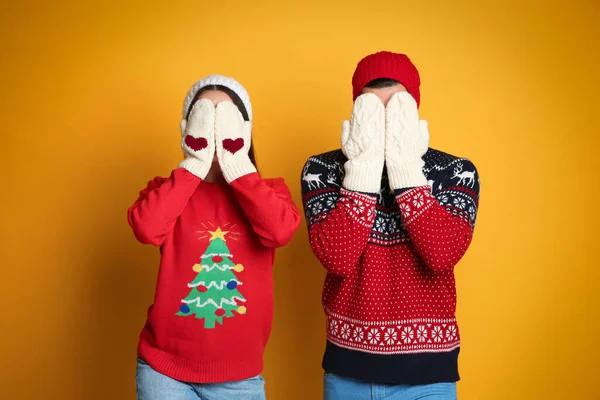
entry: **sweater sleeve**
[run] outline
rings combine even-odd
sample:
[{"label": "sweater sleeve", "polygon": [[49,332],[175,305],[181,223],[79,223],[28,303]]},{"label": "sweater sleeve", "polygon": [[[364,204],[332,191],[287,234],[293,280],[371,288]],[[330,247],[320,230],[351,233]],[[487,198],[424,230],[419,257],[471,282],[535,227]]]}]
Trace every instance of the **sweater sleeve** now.
[{"label": "sweater sleeve", "polygon": [[313,157],[305,164],[302,177],[302,190],[304,210],[309,232],[309,239],[312,250],[315,255],[328,272],[340,276],[346,276],[358,270],[360,259],[366,247],[375,217],[376,196],[347,190],[341,187],[343,178],[341,165],[329,164]]},{"label": "sweater sleeve", "polygon": [[181,167],[174,170],[169,178],[156,178],[148,183],[147,187],[140,192],[138,200],[128,209],[128,220],[137,239],[144,244],[150,244],[158,246],[162,245],[172,230],[178,218],[202,180]]},{"label": "sweater sleeve", "polygon": [[402,191],[396,191],[396,199],[402,214],[403,223],[406,228],[414,246],[426,265],[434,271],[439,272],[453,269],[463,256],[471,243],[476,217],[479,199],[479,177],[475,167],[469,160],[461,159],[451,163],[439,173],[435,179],[430,180],[434,190],[428,186],[417,187]]},{"label": "sweater sleeve", "polygon": [[300,223],[300,214],[292,199],[291,194],[283,179],[264,180],[256,173],[251,173],[234,180],[231,184],[239,203],[250,222],[253,229],[262,244],[266,247],[276,248],[286,245],[292,238]]}]

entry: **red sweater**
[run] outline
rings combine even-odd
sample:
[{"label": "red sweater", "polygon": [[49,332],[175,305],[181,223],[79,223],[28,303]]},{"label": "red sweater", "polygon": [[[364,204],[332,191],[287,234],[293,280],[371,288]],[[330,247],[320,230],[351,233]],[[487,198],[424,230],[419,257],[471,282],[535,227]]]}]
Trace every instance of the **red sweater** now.
[{"label": "red sweater", "polygon": [[169,178],[156,178],[150,181],[128,213],[129,222],[139,242],[160,246],[161,257],[154,303],[148,310],[147,322],[140,336],[138,354],[156,370],[172,378],[183,381],[209,383],[239,380],[258,375],[263,369],[263,353],[270,334],[273,312],[272,269],[276,248],[287,244],[300,223],[300,216],[283,179],[263,180],[255,173],[244,176],[232,182],[231,186],[226,183],[206,183],[184,169],[175,169]]},{"label": "red sweater", "polygon": [[430,149],[423,158],[425,162],[424,172],[430,185],[391,192],[385,172],[378,195],[346,191],[342,186],[345,157],[340,150],[311,157],[305,166],[302,185],[306,217],[308,221],[310,243],[314,253],[328,272],[323,291],[323,304],[327,318],[327,345],[323,365],[328,372],[367,381],[397,384],[422,384],[457,381],[459,377],[457,364],[460,342],[456,316],[456,290],[453,270],[467,250],[471,242],[479,199],[479,180],[476,167],[468,160]]}]

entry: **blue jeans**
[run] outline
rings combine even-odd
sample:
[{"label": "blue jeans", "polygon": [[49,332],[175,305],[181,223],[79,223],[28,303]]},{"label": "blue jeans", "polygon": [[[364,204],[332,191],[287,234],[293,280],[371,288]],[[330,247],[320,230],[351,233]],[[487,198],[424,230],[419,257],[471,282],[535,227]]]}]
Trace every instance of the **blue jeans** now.
[{"label": "blue jeans", "polygon": [[265,400],[264,380],[260,375],[256,377],[240,381],[235,381],[222,383],[208,384],[187,383],[170,378],[152,369],[145,361],[138,359],[136,374],[136,380],[137,396],[138,400],[254,400]]},{"label": "blue jeans", "polygon": [[456,387],[456,383],[439,383],[423,385],[396,385],[380,384],[365,382],[332,374],[326,373],[324,380],[324,400],[457,400]]}]

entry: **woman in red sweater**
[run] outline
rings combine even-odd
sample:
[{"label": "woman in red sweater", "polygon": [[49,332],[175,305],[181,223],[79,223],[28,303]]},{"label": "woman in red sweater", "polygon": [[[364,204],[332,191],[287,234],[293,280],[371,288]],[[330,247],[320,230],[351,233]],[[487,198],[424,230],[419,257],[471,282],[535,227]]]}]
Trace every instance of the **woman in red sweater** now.
[{"label": "woman in red sweater", "polygon": [[161,257],[154,303],[149,309],[146,324],[141,334],[138,348],[137,387],[138,398],[143,400],[232,399],[256,400],[265,398],[264,382],[260,375],[263,368],[263,354],[271,329],[273,310],[272,268],[276,249],[287,244],[299,225],[300,216],[283,179],[262,179],[257,172],[251,138],[252,109],[246,90],[234,79],[217,75],[212,75],[195,83],[184,100],[181,145],[186,157],[168,178],[156,178],[148,183],[128,212],[129,222],[139,242],[160,246]]}]

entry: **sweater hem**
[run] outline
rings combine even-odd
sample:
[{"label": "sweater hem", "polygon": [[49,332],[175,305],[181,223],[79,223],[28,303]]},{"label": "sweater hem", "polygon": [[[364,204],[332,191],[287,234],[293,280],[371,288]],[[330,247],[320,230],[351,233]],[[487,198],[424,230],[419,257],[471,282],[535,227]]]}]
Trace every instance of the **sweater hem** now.
[{"label": "sweater hem", "polygon": [[263,367],[263,362],[262,358],[258,360],[236,360],[200,361],[187,359],[167,352],[153,346],[142,339],[139,344],[138,349],[138,356],[148,363],[156,371],[173,379],[185,382],[194,383],[219,383],[233,381],[238,381],[254,377],[262,373]]},{"label": "sweater hem", "polygon": [[438,383],[458,382],[460,378],[458,371],[458,358],[460,347],[449,352],[389,355],[372,354],[340,347],[328,341],[322,365],[326,372],[367,382],[374,383],[400,385],[420,385]]}]

